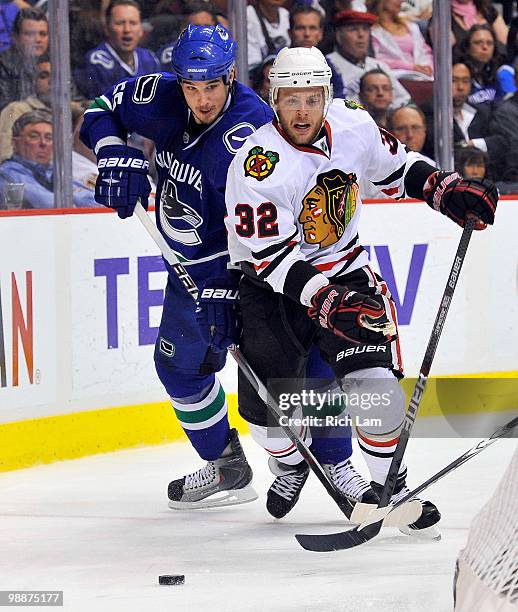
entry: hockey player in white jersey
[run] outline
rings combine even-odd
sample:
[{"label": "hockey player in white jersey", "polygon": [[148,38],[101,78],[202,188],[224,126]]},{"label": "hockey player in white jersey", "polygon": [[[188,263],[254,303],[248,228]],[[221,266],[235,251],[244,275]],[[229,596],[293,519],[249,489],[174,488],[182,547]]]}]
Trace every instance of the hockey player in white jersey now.
[{"label": "hockey player in white jersey", "polygon": [[[244,273],[240,288],[243,329],[241,350],[262,380],[302,378],[309,349],[316,344],[333,371],[346,399],[354,392],[365,393],[396,387],[389,406],[375,414],[382,422],[356,426],[359,444],[371,473],[373,489],[379,493],[385,481],[405,415],[405,398],[397,382],[403,375],[395,306],[385,282],[370,269],[368,254],[361,245],[357,232],[362,203],[359,182],[366,179],[387,195],[398,199],[406,196],[425,199],[429,205],[462,226],[468,213],[478,217],[476,230],[493,223],[498,196],[495,186],[486,181],[465,181],[457,173],[438,171],[415,153],[408,153],[394,136],[376,125],[367,112],[356,104],[333,98],[330,82],[331,72],[322,54],[315,48],[282,49],[270,71],[270,101],[277,118],[253,133],[229,166],[226,195],[230,261],[241,266]],[[252,424],[252,432],[267,428],[266,409],[242,375],[239,380],[239,413]],[[424,501],[422,516],[410,527],[415,531],[433,533],[441,515],[433,503]],[[302,470],[292,457],[291,466],[277,464],[275,484]],[[406,467],[402,463],[392,502],[407,494]]]}]

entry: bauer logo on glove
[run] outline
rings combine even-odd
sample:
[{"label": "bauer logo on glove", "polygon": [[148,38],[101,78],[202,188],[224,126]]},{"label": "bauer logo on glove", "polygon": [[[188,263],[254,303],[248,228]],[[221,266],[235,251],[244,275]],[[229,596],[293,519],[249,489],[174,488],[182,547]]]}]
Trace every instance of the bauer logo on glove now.
[{"label": "bauer logo on glove", "polygon": [[133,214],[136,203],[140,200],[143,207],[147,209],[148,197],[152,189],[147,176],[149,164],[140,150],[124,145],[108,145],[100,149],[98,153],[98,166],[99,172],[95,189],[95,198],[98,203],[116,210],[119,218],[127,218]]}]

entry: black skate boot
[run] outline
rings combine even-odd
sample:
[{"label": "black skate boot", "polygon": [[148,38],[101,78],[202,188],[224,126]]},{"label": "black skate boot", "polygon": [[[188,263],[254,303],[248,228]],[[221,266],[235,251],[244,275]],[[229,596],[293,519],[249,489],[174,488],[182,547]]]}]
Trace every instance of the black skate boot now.
[{"label": "black skate boot", "polygon": [[[435,525],[440,521],[441,515],[438,509],[432,502],[422,500],[418,498],[412,498],[412,500],[418,500],[423,508],[421,514],[417,520],[407,526],[400,526],[399,528],[402,533],[416,537],[426,539],[441,540],[441,534]],[[406,484],[406,478],[407,472],[406,469],[398,476],[395,489],[389,504],[394,504],[407,495],[411,491]],[[384,486],[373,481],[371,485],[378,495],[381,495]]]},{"label": "black skate boot", "polygon": [[365,479],[358,473],[349,459],[335,465],[331,464],[324,464],[323,467],[338,490],[343,494],[349,505],[350,511],[345,510],[348,517],[351,521],[358,524],[362,522],[369,512],[377,506],[379,502],[379,498]]},{"label": "black skate boot", "polygon": [[237,430],[232,428],[230,441],[219,458],[208,462],[205,467],[183,477],[170,482],[168,487],[169,507],[173,509],[192,509],[234,505],[254,501],[258,496],[254,489],[249,485],[252,479],[252,470],[246,459],[240,443]]},{"label": "black skate boot", "polygon": [[299,499],[300,493],[309,475],[309,468],[305,460],[295,466],[284,464],[270,456],[268,463],[270,469],[276,477],[267,493],[267,498],[266,507],[269,513],[275,518],[280,519],[290,512]]}]

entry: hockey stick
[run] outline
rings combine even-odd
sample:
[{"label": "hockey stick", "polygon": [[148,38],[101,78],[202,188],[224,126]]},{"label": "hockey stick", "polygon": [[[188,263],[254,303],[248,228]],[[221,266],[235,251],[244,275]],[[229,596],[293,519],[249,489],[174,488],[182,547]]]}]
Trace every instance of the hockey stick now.
[{"label": "hockey stick", "polygon": [[477,455],[499,439],[505,437],[512,432],[513,428],[518,427],[518,416],[517,416],[494,432],[490,437],[479,441],[476,445],[467,451],[420,485],[406,495],[394,505],[376,509],[372,511],[364,522],[358,526],[358,529],[363,529],[369,525],[384,519],[401,504],[403,504],[417,495]]},{"label": "hockey stick", "polygon": [[[409,439],[426,386],[428,377],[446,317],[460,273],[475,224],[476,218],[470,217],[465,224],[441,301],[417,380],[412,394],[399,438],[380,499],[378,509],[388,506],[396,484],[398,474]],[[326,552],[351,548],[362,544],[372,539],[381,531],[382,521],[371,523],[368,519],[363,522],[369,526],[363,527],[356,527],[348,531],[331,534],[309,535],[299,534],[295,536],[302,547],[308,550],[318,552]]]},{"label": "hockey stick", "polygon": [[[271,394],[250,366],[238,347],[233,346],[228,349],[241,370],[260,398],[266,405],[284,432],[295,446],[326,490],[347,518],[351,518],[351,510],[355,511],[353,520],[358,523],[362,522],[374,508],[372,504],[356,504],[355,500],[348,498],[338,490],[310,449],[290,425],[280,425],[285,414],[279,406],[277,399]],[[164,258],[171,266],[195,302],[198,303],[198,288],[193,280],[174,252],[159,231],[139,201],[135,208],[135,213],[149,234],[161,251]],[[386,526],[411,524],[420,516],[421,508],[419,502],[415,504],[408,504],[392,517]]]}]

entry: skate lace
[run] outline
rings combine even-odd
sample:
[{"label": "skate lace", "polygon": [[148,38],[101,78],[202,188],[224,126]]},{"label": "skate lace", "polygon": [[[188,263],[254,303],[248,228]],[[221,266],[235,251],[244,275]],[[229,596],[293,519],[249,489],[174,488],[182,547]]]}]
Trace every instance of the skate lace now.
[{"label": "skate lace", "polygon": [[305,475],[293,473],[277,477],[272,485],[270,490],[276,493],[289,501],[296,495],[304,481]]},{"label": "skate lace", "polygon": [[213,462],[208,462],[204,467],[186,476],[184,487],[185,490],[189,489],[200,488],[206,486],[211,483],[214,479],[215,474],[216,470]]},{"label": "skate lace", "polygon": [[360,499],[363,493],[370,488],[370,486],[351,464],[349,460],[347,460],[335,465],[327,465],[331,478],[337,487],[348,496],[358,499]]}]

